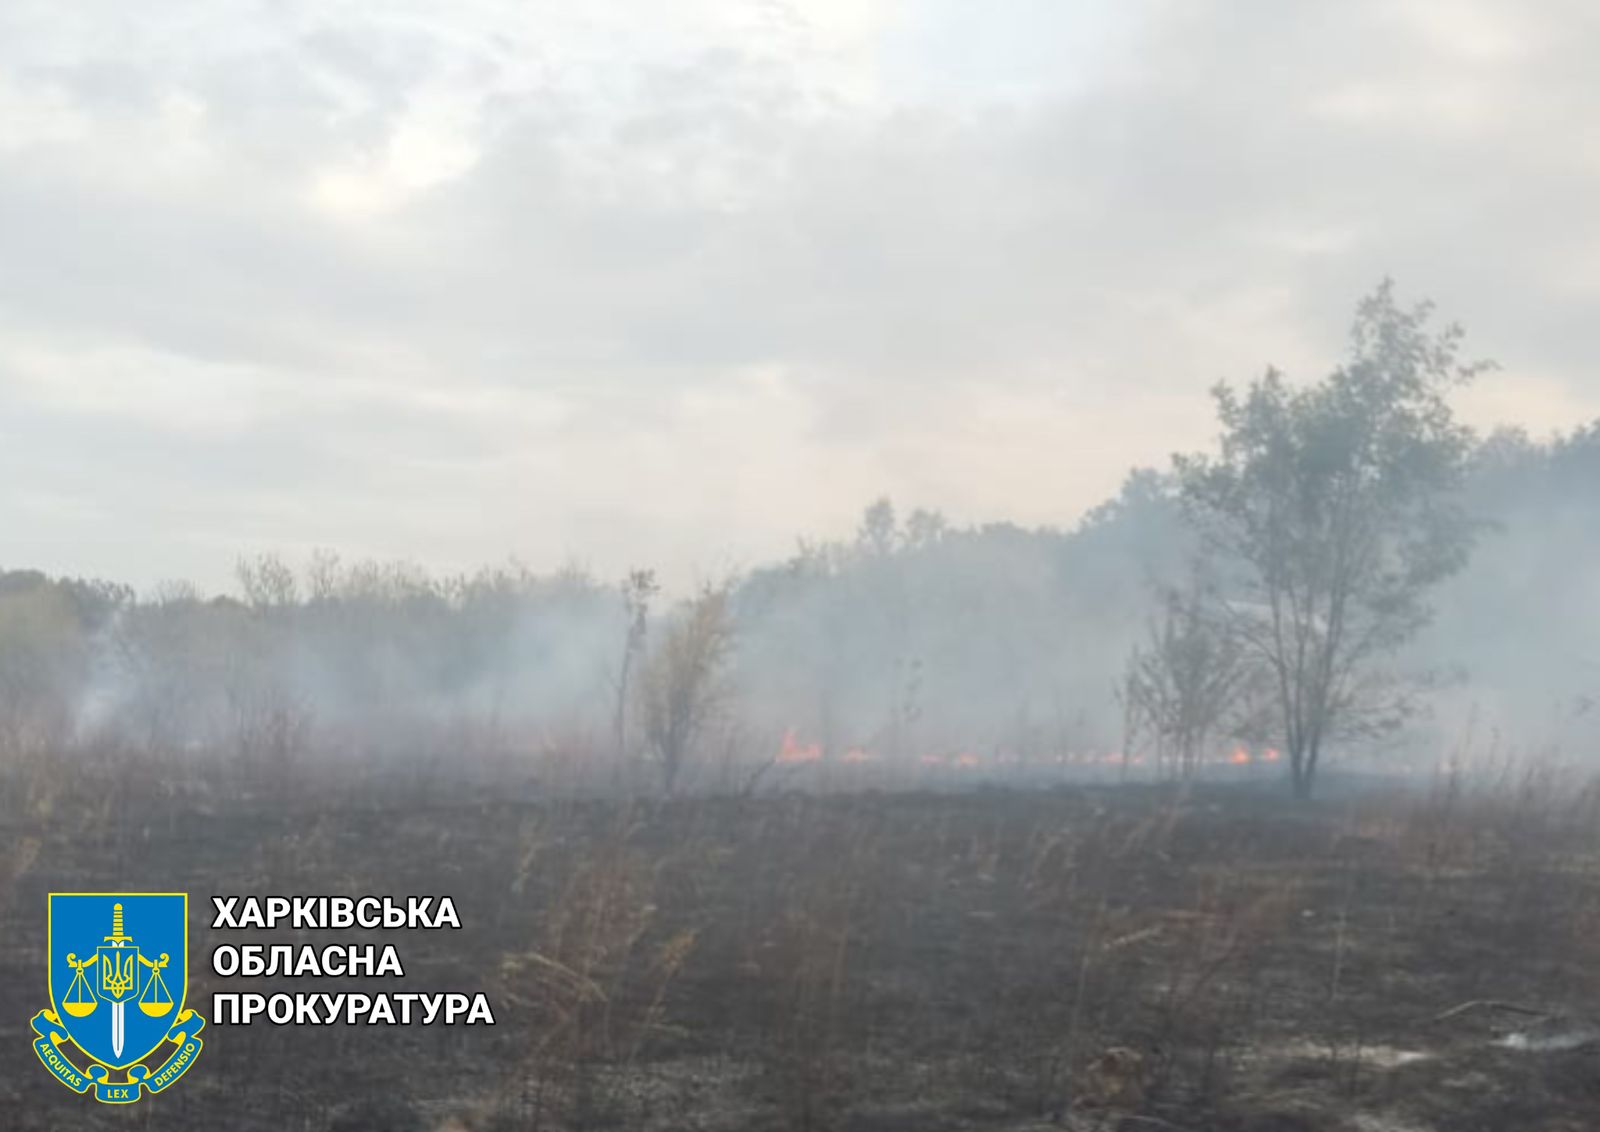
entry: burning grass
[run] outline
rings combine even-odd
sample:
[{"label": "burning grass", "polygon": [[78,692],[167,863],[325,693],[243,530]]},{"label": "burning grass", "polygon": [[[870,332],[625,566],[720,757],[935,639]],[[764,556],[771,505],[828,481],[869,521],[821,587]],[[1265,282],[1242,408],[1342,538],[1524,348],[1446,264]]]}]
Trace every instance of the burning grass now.
[{"label": "burning grass", "polygon": [[[1173,790],[1141,787],[820,796],[802,794],[642,801],[424,797],[400,789],[154,789],[138,778],[111,801],[38,785],[8,812],[0,845],[1,1039],[20,1049],[43,991],[44,894],[52,889],[133,886],[149,876],[196,894],[290,892],[440,892],[456,898],[466,929],[407,941],[407,971],[420,987],[488,989],[500,1023],[492,1031],[217,1028],[203,1064],[181,1090],[139,1106],[164,1129],[836,1129],[859,1130],[1145,1128],[1277,1130],[1588,1129],[1600,1100],[1593,1022],[1600,1016],[1600,814],[1595,794],[1533,779],[1483,794],[1452,780],[1407,796],[1349,796],[1298,810],[1250,788]],[[0,1084],[7,1129],[98,1128],[108,1115],[73,1099],[20,1056]],[[190,994],[218,989],[201,961]],[[215,941],[197,921],[192,945],[204,956]]]}]

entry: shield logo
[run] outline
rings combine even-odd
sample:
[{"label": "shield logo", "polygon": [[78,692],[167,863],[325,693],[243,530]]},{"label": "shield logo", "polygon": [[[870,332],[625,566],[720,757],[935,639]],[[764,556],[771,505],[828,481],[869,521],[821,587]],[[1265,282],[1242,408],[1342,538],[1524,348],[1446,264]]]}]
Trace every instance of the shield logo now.
[{"label": "shield logo", "polygon": [[110,1070],[126,1070],[145,1062],[168,1040],[176,1020],[184,1016],[187,978],[187,894],[51,894],[49,898],[49,989],[56,1016],[73,1043],[95,1063]]}]

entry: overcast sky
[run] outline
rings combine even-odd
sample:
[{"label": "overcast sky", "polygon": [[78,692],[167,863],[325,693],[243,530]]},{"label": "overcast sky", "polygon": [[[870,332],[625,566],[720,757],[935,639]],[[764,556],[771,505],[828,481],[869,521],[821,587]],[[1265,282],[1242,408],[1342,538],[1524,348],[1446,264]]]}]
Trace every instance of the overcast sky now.
[{"label": "overcast sky", "polygon": [[1391,273],[1404,297],[1432,296],[1503,369],[1460,399],[1473,423],[1516,422],[1539,434],[1600,416],[1600,9],[1592,0],[1167,0],[598,0],[582,4],[520,0],[209,0],[187,4],[6,0],[0,7],[0,566],[225,586],[237,554],[274,548],[297,560],[319,545],[449,569],[517,556],[540,569],[574,558],[605,574],[653,563],[677,584],[788,552],[797,534],[844,534],[873,495],[944,509],[954,520],[1067,523],[1115,489],[1127,469],[1209,441],[1211,382],[1251,377],[1270,361],[1308,378],[1336,358],[1355,299]]}]

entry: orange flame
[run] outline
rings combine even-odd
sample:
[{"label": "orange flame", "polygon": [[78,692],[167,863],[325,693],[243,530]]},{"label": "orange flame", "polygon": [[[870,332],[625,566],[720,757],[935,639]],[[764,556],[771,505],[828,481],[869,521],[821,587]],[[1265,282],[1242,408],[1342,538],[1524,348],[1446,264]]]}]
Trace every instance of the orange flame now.
[{"label": "orange flame", "polygon": [[822,757],[821,745],[817,743],[802,744],[798,741],[794,728],[786,729],[777,757],[777,762],[787,764],[802,764],[820,761]]}]

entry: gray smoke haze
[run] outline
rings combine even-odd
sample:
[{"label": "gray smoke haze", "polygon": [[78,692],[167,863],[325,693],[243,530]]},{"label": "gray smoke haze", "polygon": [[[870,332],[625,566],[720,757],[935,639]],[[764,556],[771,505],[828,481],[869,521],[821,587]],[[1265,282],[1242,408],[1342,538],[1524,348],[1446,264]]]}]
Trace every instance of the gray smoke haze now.
[{"label": "gray smoke haze", "polygon": [[[623,765],[656,780],[644,710],[649,678],[694,609],[659,595],[630,662],[629,612],[618,586],[575,569],[543,576],[514,565],[443,578],[406,563],[345,562],[324,551],[296,564],[271,556],[245,561],[231,596],[170,584],[141,599],[125,587],[0,571],[0,754],[99,747],[262,767],[309,757],[349,766],[443,764],[454,778],[494,772],[607,787]],[[943,783],[1084,773],[1081,762],[1148,752],[1149,738],[1130,738],[1115,694],[1133,648],[1144,643],[1160,607],[1160,586],[1184,586],[1195,546],[1165,475],[1143,470],[1074,529],[954,526],[931,512],[896,513],[885,500],[867,509],[850,539],[804,543],[794,556],[725,580],[732,647],[679,782],[731,786],[777,757],[784,781],[806,783],[900,772]],[[1551,444],[1499,432],[1479,448],[1463,502],[1486,526],[1472,564],[1435,596],[1436,619],[1401,655],[1394,676],[1424,693],[1403,731],[1382,741],[1338,744],[1334,758],[1426,774],[1454,760],[1492,768],[1534,759],[1593,766],[1600,695],[1600,584],[1593,567],[1600,539],[1600,424]],[[1259,759],[1270,739],[1222,729],[1211,740],[1215,758],[1246,741]]]},{"label": "gray smoke haze", "polygon": [[0,10],[0,522],[5,562],[152,584],[177,576],[224,588],[236,554],[271,549],[301,562],[316,545],[451,573],[514,555],[547,571],[576,556],[606,578],[648,561],[681,593],[695,580],[784,556],[797,531],[845,536],[863,502],[882,492],[969,523],[1072,524],[1136,467],[1210,439],[1206,384],[1274,362],[1305,376],[1327,367],[1351,300],[1387,272],[1470,327],[1475,349],[1506,364],[1463,397],[1461,412],[1479,427],[1520,423],[1540,435],[1600,415],[1595,127],[1600,14],[1583,2],[1084,3],[824,0],[738,4],[353,3],[73,4],[15,0]]}]

